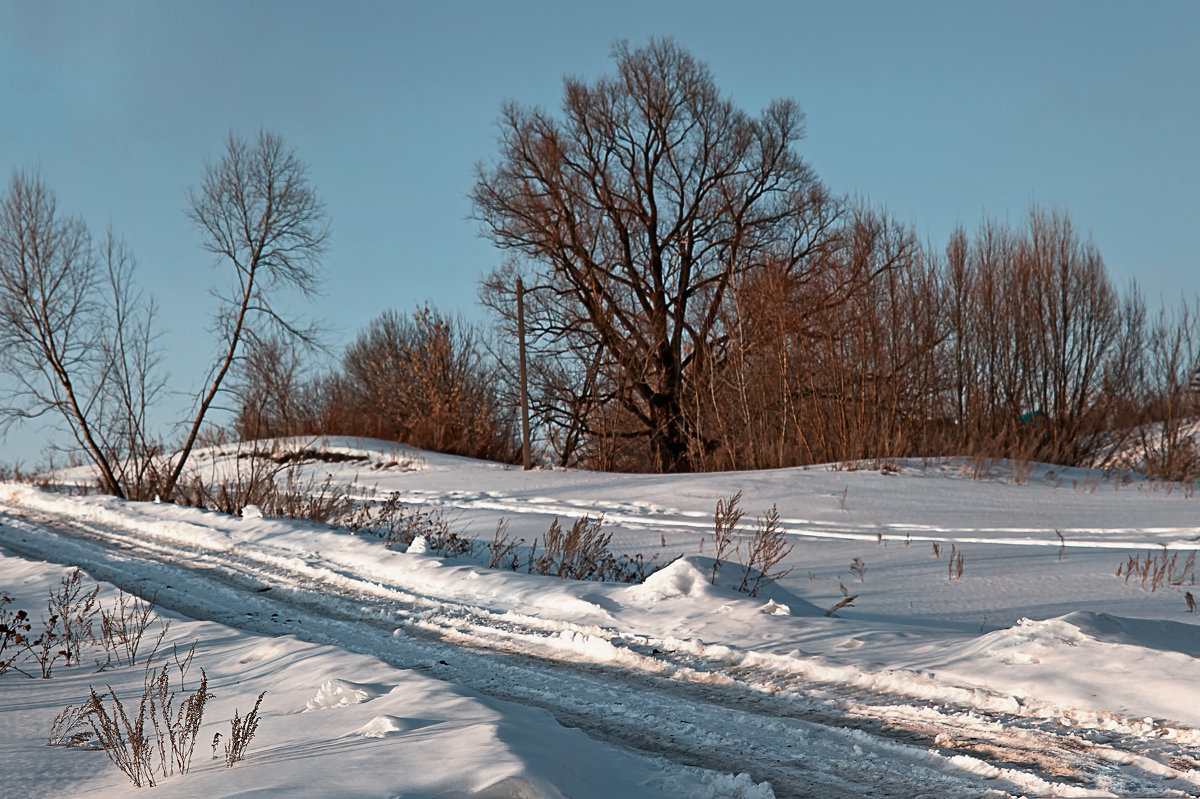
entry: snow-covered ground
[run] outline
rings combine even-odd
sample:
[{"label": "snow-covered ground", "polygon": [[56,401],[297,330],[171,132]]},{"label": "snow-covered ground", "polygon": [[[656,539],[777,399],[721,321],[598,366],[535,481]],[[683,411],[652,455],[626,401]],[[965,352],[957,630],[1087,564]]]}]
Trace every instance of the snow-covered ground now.
[{"label": "snow-covered ground", "polygon": [[[304,473],[442,509],[456,528],[487,542],[502,516],[511,535],[531,543],[553,520],[602,515],[615,552],[668,565],[639,584],[580,582],[484,568],[478,561],[387,550],[377,538],[297,523],[98,497],[71,498],[22,485],[0,484],[0,586],[36,615],[64,569],[35,560],[81,566],[93,580],[151,594],[173,621],[169,641],[196,645],[215,692],[212,732],[266,689],[260,729],[245,762],[229,769],[198,754],[193,770],[151,790],[182,795],[433,796],[1200,796],[1200,632],[1186,598],[1197,591],[1186,559],[1200,544],[1190,488],[1080,470],[942,461],[667,477],[517,469],[361,440],[302,442],[354,460],[306,463]],[[44,746],[50,721],[62,706],[83,700],[90,685],[133,691],[141,670],[96,672],[85,660],[47,681],[0,675],[0,768],[20,795],[124,795],[129,784],[101,753]],[[753,598],[734,590],[741,569],[728,563],[711,584],[715,502],[740,490],[748,532],[756,515],[775,505],[793,546],[788,575]],[[1141,563],[1176,556],[1175,584],[1125,577],[1131,555]],[[204,452],[194,467],[221,475],[237,468],[237,452]],[[831,618],[824,613],[848,592],[858,598]]]}]

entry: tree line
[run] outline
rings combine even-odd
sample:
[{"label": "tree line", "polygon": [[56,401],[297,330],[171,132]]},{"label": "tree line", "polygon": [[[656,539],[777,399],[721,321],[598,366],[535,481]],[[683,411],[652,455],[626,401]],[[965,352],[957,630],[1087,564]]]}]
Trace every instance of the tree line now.
[{"label": "tree line", "polygon": [[1194,414],[1200,324],[1190,302],[1153,317],[1136,286],[1114,288],[1099,252],[1064,212],[1033,207],[1019,224],[987,219],[935,246],[880,208],[833,193],[799,154],[805,118],[796,102],[779,99],[752,116],[721,94],[708,67],[670,39],[638,47],[614,46],[615,74],[592,81],[569,77],[558,113],[508,102],[501,110],[495,157],[478,166],[471,198],[480,229],[508,258],[481,281],[480,300],[492,313],[490,325],[471,324],[428,307],[375,318],[338,358],[322,365],[307,346],[314,332],[275,312],[271,299],[284,286],[312,292],[328,227],[303,165],[272,133],[247,144],[235,136],[190,196],[190,216],[230,279],[217,315],[218,338],[211,370],[175,455],[145,430],[145,409],[161,389],[152,334],[153,306],[136,294],[128,249],[112,234],[94,243],[81,221],[58,217],[51,195],[35,176],[16,175],[0,208],[0,310],[5,324],[3,362],[21,387],[7,399],[7,420],[56,411],[113,493],[169,495],[219,393],[237,396],[231,430],[241,439],[338,433],[379,437],[446,452],[513,462],[519,458],[516,284],[522,280],[534,449],[547,464],[611,470],[676,472],[780,467],[832,461],[950,455],[1104,465],[1102,454],[1130,456],[1154,475],[1190,478],[1198,465],[1185,422]]}]

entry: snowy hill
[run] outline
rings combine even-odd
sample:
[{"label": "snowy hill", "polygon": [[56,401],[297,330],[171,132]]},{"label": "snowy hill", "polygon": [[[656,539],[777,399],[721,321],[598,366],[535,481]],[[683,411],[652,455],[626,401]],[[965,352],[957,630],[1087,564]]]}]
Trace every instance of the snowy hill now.
[{"label": "snowy hill", "polygon": [[[438,508],[456,531],[479,541],[473,556],[454,558],[384,546],[378,537],[305,523],[90,496],[71,498],[12,483],[0,487],[0,586],[35,615],[62,570],[34,559],[81,566],[92,579],[151,594],[174,621],[168,642],[197,645],[226,719],[267,689],[261,728],[244,762],[225,770],[200,755],[191,773],[166,778],[156,790],[179,795],[228,796],[251,790],[313,796],[836,796],[1177,795],[1200,795],[1200,631],[1188,606],[1200,536],[1191,489],[1094,471],[942,461],[678,476],[653,476],[519,469],[355,439],[291,442],[295,477],[347,487],[361,496]],[[111,678],[83,661],[47,682],[0,674],[0,714],[21,724],[0,725],[0,752],[18,786],[53,779],[55,795],[123,795],[129,784],[102,754],[42,745],[54,713]],[[661,567],[639,583],[574,581],[524,572],[530,546],[557,517],[564,526],[583,515],[602,518],[614,555]],[[734,561],[714,570],[713,515],[716,502],[741,494],[743,548],[759,516],[775,505],[792,551],[780,567],[792,571],[754,596],[735,590],[743,573]],[[519,569],[487,569],[487,548],[500,517],[506,518]],[[247,466],[235,448],[198,453],[193,469],[226,478]],[[112,687],[133,692],[141,672]],[[854,603],[826,615],[848,593]]]}]

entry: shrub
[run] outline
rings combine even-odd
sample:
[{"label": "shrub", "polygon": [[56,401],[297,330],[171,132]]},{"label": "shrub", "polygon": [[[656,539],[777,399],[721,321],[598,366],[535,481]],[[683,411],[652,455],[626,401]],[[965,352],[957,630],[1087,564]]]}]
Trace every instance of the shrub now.
[{"label": "shrub", "polygon": [[656,569],[656,557],[647,562],[640,553],[633,556],[617,556],[609,550],[612,535],[602,530],[603,517],[593,520],[586,515],[577,519],[569,530],[564,532],[556,516],[542,539],[542,552],[538,555],[538,542],[536,538],[527,559],[528,572],[532,574],[552,575],[567,579],[621,582],[636,582],[642,580]]},{"label": "shrub", "polygon": [[750,596],[756,596],[760,587],[774,582],[790,573],[790,568],[780,571],[773,570],[789,555],[793,547],[787,540],[787,535],[780,525],[777,507],[774,505],[757,520],[756,529],[747,549],[747,557],[739,590],[748,592]]},{"label": "shrub", "polygon": [[[51,742],[57,737],[68,742],[79,739],[81,722],[86,721],[91,728],[98,745],[136,787],[155,785],[155,773],[165,777],[188,771],[206,703],[213,695],[207,688],[207,676],[202,668],[198,688],[176,706],[177,695],[183,687],[172,687],[169,665],[165,664],[148,672],[135,716],[131,719],[112,687],[107,685],[112,707],[106,704],[104,695],[91,688],[89,699],[79,708],[68,707],[60,715],[52,731]],[[185,667],[181,672],[181,682],[186,671]]]},{"label": "shrub", "polygon": [[90,590],[85,590],[82,583],[82,571],[75,569],[61,579],[60,590],[56,593],[51,591],[48,608],[51,614],[58,619],[61,630],[60,637],[66,663],[79,663],[82,645],[94,641],[93,621],[101,609],[96,598],[99,591],[99,585],[93,585]]},{"label": "shrub", "polygon": [[[4,593],[0,593],[0,674],[4,673],[11,668],[17,668],[14,664],[27,642],[32,628],[32,624],[26,611],[21,609],[14,611],[4,607],[12,602],[11,597]],[[5,652],[11,647],[15,650],[6,656]]]},{"label": "shrub", "polygon": [[160,628],[147,660],[153,658],[170,627],[170,621],[161,619],[154,612],[157,590],[148,601],[121,591],[112,610],[101,609],[101,642],[110,660],[120,664],[124,654],[124,664],[135,665],[145,632],[157,618]]},{"label": "shrub", "polygon": [[489,553],[488,568],[507,568],[514,571],[517,569],[519,561],[516,550],[524,543],[524,539],[513,539],[507,534],[508,521],[502,517],[497,523],[496,530],[492,541],[489,545]]}]

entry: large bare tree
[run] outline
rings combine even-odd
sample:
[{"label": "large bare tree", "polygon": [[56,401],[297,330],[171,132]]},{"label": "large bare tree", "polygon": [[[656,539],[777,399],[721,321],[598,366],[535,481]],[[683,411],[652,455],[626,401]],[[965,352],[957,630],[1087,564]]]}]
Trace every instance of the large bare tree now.
[{"label": "large bare tree", "polygon": [[148,436],[145,413],[161,386],[154,343],[153,306],[132,288],[133,257],[111,230],[98,248],[83,220],[60,215],[54,193],[35,175],[16,173],[0,201],[0,364],[11,380],[0,402],[0,424],[46,417],[63,426],[96,469],[102,489],[117,496],[141,497],[154,488],[155,475],[151,466],[155,448]]},{"label": "large bare tree", "polygon": [[[700,362],[719,358],[727,338],[720,311],[732,289],[750,273],[769,265],[797,274],[813,267],[810,255],[821,246],[837,208],[794,147],[804,132],[804,116],[792,100],[775,100],[757,117],[749,116],[720,93],[707,66],[670,40],[653,40],[645,47],[614,46],[617,74],[591,82],[567,78],[560,115],[511,103],[504,106],[499,123],[499,154],[491,165],[480,165],[473,193],[474,213],[495,245],[518,255],[528,288],[527,319],[535,352],[550,352],[566,370],[603,386],[636,427],[622,432],[648,441],[655,469],[684,472],[694,467],[695,453],[707,445],[685,408]],[[485,285],[485,301],[506,313],[512,309],[511,282],[501,270]]]},{"label": "large bare tree", "polygon": [[290,336],[305,338],[309,333],[288,320],[277,305],[280,291],[297,290],[307,297],[316,290],[320,256],[329,234],[324,208],[308,178],[307,167],[278,135],[261,130],[252,143],[230,133],[221,159],[207,164],[202,185],[189,193],[189,215],[203,236],[203,245],[229,273],[228,290],[216,292],[221,305],[215,326],[220,336],[219,348],[200,396],[183,446],[173,462],[162,488],[163,499],[170,498],[207,415],[237,358],[250,330],[269,326]]}]

